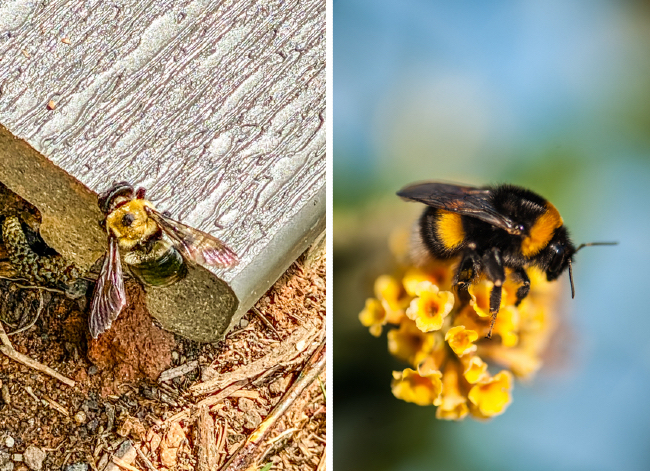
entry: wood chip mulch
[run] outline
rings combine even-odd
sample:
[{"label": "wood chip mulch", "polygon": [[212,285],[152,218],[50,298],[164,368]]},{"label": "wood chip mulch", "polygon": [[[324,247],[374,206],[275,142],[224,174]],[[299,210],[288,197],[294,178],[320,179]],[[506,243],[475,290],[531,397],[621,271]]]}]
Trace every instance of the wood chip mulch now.
[{"label": "wood chip mulch", "polygon": [[[72,387],[32,367],[28,367],[5,354],[0,356],[0,470],[13,463],[15,471],[31,469],[78,471],[155,470],[210,470],[225,469],[324,470],[326,417],[324,356],[325,328],[325,257],[304,256],[297,260],[225,339],[217,344],[201,344],[174,336],[164,360],[152,379],[151,368],[119,370],[120,354],[114,364],[93,364],[88,358],[87,299],[71,300],[58,292],[22,287],[28,284],[0,278],[0,315],[12,349],[74,381]],[[0,273],[7,268],[0,244]],[[12,335],[13,331],[27,326],[26,330]],[[129,371],[122,378],[115,371]]]}]

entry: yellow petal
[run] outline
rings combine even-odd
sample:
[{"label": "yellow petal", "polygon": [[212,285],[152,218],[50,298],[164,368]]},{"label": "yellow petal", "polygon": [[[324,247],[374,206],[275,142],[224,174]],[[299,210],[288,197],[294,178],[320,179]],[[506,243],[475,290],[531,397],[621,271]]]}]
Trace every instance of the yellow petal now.
[{"label": "yellow petal", "polygon": [[386,314],[381,302],[378,299],[370,298],[366,300],[365,308],[360,312],[359,317],[360,322],[366,327],[369,327],[372,335],[377,337],[381,334],[382,326],[385,322],[385,316]]},{"label": "yellow petal", "polygon": [[468,398],[475,407],[478,417],[492,417],[500,414],[504,412],[511,401],[511,393],[513,379],[512,375],[508,370],[503,370],[494,376],[473,386],[468,395]]},{"label": "yellow petal", "polygon": [[393,277],[389,275],[381,275],[376,279],[374,287],[375,294],[377,298],[386,312],[386,321],[392,323],[399,323],[399,321],[404,314],[404,309],[408,304],[409,298],[404,298],[401,284]]},{"label": "yellow petal", "polygon": [[400,284],[395,278],[389,275],[381,275],[375,280],[374,288],[376,297],[381,300],[385,300],[390,303],[397,303],[401,295],[402,291]]},{"label": "yellow petal", "polygon": [[462,393],[460,388],[458,368],[461,366],[455,362],[449,361],[446,366],[442,378],[442,382],[441,403],[436,411],[436,418],[446,420],[463,420],[469,411],[467,403],[467,399]]},{"label": "yellow petal", "polygon": [[483,362],[481,358],[477,356],[471,356],[467,361],[463,360],[465,368],[463,374],[465,378],[470,384],[474,384],[486,378],[487,378],[487,364]]},{"label": "yellow petal", "polygon": [[503,345],[507,347],[512,347],[518,344],[519,313],[518,309],[513,306],[505,306],[498,313],[494,327],[494,333],[500,336]]},{"label": "yellow petal", "polygon": [[[490,310],[490,295],[494,284],[490,281],[486,279],[482,279],[477,283],[470,285],[468,291],[471,297],[470,304],[474,309],[477,314],[481,317],[491,317]],[[503,288],[502,290],[502,296],[500,308],[504,306],[506,301],[508,298],[507,294]]]},{"label": "yellow petal", "polygon": [[393,371],[392,392],[396,398],[422,406],[433,405],[438,405],[440,402],[440,395],[442,388],[441,378],[442,374],[440,371],[434,371],[427,375],[423,375],[407,367],[403,372]]},{"label": "yellow petal", "polygon": [[399,329],[393,329],[388,332],[388,346],[390,353],[415,367],[425,359],[433,350],[435,339],[433,334],[429,333],[425,333],[418,329],[414,322],[405,318],[401,323]]},{"label": "yellow petal", "polygon": [[445,336],[445,339],[456,354],[456,355],[461,356],[476,351],[477,347],[474,343],[477,339],[478,335],[476,331],[467,329],[463,325],[459,325],[448,330]]},{"label": "yellow petal", "polygon": [[418,328],[424,332],[429,332],[438,330],[442,327],[444,319],[452,310],[454,303],[454,294],[448,291],[439,291],[437,287],[429,283],[425,289],[425,283],[421,283],[418,288],[420,296],[412,300],[410,305],[406,311],[406,316],[415,322]]},{"label": "yellow petal", "polygon": [[381,335],[382,329],[382,325],[380,324],[370,325],[369,330],[370,334],[376,337],[378,337]]},{"label": "yellow petal", "polygon": [[418,364],[418,370],[421,375],[427,375],[435,371],[438,371],[445,362],[448,356],[448,351],[443,340],[440,338],[435,341],[433,349],[429,355],[425,357],[423,361]]},{"label": "yellow petal", "polygon": [[[403,278],[403,285],[406,292],[411,296],[419,296],[421,289],[427,289],[431,285],[437,285],[435,277],[419,268],[413,267],[408,269]],[[425,283],[424,287],[420,288],[420,284]]]}]

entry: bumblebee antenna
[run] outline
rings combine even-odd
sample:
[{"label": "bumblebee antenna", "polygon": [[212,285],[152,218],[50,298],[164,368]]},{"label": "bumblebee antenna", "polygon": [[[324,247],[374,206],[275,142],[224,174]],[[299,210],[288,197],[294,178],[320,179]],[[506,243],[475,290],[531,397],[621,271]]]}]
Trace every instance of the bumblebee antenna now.
[{"label": "bumblebee antenna", "polygon": [[581,244],[577,247],[576,252],[585,247],[589,246],[593,246],[614,245],[618,245],[618,242],[593,242],[591,243],[585,243]]},{"label": "bumblebee antenna", "polygon": [[568,265],[569,269],[569,274],[571,288],[572,298],[572,300],[575,296],[575,292],[573,279],[572,270],[572,264],[570,258],[569,261]]},{"label": "bumblebee antenna", "polygon": [[[589,243],[585,243],[581,244],[576,248],[575,252],[577,252],[581,249],[589,246],[618,245],[618,242],[593,242]],[[569,259],[568,264],[569,270],[569,274],[571,287],[572,299],[575,297],[575,292],[572,271],[572,266],[571,259]]]}]

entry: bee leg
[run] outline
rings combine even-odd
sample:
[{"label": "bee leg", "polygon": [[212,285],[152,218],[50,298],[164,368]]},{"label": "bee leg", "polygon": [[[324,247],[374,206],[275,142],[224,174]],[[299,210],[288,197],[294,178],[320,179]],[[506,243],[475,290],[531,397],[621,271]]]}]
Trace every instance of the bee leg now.
[{"label": "bee leg", "polygon": [[515,306],[519,306],[522,300],[526,298],[530,290],[530,280],[524,268],[518,268],[513,271],[513,276],[517,281],[522,282],[522,286],[519,287],[516,294],[516,298]]},{"label": "bee leg", "polygon": [[490,294],[490,305],[491,321],[489,331],[485,338],[491,339],[492,332],[501,303],[502,291],[502,286],[505,280],[505,272],[500,251],[498,248],[494,248],[483,257],[483,262],[485,266],[485,270],[487,275],[494,284],[494,285]]},{"label": "bee leg", "polygon": [[466,291],[473,280],[480,271],[481,265],[477,254],[473,250],[465,253],[459,265],[456,273],[454,277],[453,284],[459,288],[457,289]]},{"label": "bee leg", "polygon": [[145,197],[145,192],[146,192],[145,188],[139,187],[136,191],[136,199],[144,199]]}]

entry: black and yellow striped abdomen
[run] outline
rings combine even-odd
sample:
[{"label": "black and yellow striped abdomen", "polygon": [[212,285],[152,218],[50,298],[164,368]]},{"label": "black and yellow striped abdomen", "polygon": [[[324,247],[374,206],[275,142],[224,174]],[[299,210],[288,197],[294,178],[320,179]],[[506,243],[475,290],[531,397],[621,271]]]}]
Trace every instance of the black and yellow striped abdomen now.
[{"label": "black and yellow striped abdomen", "polygon": [[466,235],[466,231],[463,224],[463,217],[459,214],[430,207],[426,209],[421,218],[420,224],[421,238],[434,257],[447,258],[455,256],[465,245]]}]

